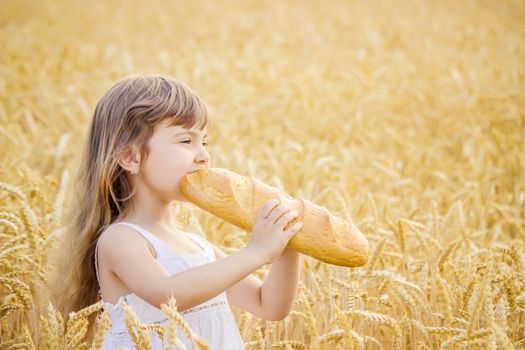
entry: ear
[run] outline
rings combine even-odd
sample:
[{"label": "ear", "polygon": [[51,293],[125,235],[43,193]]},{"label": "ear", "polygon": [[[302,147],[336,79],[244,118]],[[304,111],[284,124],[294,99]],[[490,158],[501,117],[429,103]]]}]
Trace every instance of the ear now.
[{"label": "ear", "polygon": [[126,147],[118,161],[118,163],[121,167],[127,171],[131,172],[133,174],[139,173],[140,163],[140,153],[138,147],[135,145],[131,145]]}]

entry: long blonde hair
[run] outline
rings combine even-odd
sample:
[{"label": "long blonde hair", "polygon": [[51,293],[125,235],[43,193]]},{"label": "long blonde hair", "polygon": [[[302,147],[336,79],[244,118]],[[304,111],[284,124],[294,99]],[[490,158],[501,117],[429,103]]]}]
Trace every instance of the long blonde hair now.
[{"label": "long blonde hair", "polygon": [[[97,104],[89,127],[82,157],[69,201],[69,207],[63,232],[56,247],[49,276],[49,297],[53,305],[62,315],[66,323],[70,312],[79,310],[99,301],[98,290],[94,258],[96,243],[103,229],[114,221],[121,213],[125,213],[134,190],[128,174],[118,163],[119,157],[125,149],[132,143],[139,145],[142,160],[149,154],[147,143],[154,131],[155,126],[168,119],[170,125],[181,125],[188,128],[198,125],[202,131],[208,122],[208,113],[205,105],[195,92],[184,84],[162,76],[147,74],[127,76],[110,88]],[[93,320],[91,316],[90,327]]]}]

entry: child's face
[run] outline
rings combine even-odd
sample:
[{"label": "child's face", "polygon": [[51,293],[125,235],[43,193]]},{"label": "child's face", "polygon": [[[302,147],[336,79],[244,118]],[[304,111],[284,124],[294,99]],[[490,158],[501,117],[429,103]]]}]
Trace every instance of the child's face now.
[{"label": "child's face", "polygon": [[202,131],[195,127],[188,129],[181,126],[168,126],[166,121],[159,125],[150,139],[148,145],[150,151],[148,156],[140,168],[141,182],[142,180],[144,185],[161,199],[167,201],[175,200],[184,201],[188,200],[180,193],[179,184],[181,178],[187,174],[203,168],[211,168],[211,158],[206,148],[207,140],[206,136],[207,132],[206,128]]}]

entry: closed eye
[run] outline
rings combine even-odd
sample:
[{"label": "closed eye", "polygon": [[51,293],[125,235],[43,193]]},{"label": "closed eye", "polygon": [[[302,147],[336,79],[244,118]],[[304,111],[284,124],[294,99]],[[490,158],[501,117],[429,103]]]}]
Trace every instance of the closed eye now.
[{"label": "closed eye", "polygon": [[[191,143],[191,140],[185,140],[183,141],[181,142],[183,143]],[[204,142],[206,143],[203,143],[203,145],[208,146],[208,143]]]}]

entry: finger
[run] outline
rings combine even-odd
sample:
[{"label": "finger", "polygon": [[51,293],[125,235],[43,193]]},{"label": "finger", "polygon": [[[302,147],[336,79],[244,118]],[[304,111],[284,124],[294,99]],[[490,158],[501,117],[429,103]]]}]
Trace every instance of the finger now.
[{"label": "finger", "polygon": [[298,217],[299,216],[299,212],[295,210],[286,213],[279,218],[275,223],[276,225],[282,229],[283,228],[294,218]]},{"label": "finger", "polygon": [[275,224],[280,217],[284,214],[290,211],[291,209],[286,206],[287,205],[281,204],[279,206],[275,207],[268,217],[268,221]]},{"label": "finger", "polygon": [[277,199],[270,199],[263,204],[259,212],[259,218],[266,219],[268,216],[272,211],[279,203],[279,200]]},{"label": "finger", "polygon": [[300,231],[303,225],[302,222],[297,222],[284,232],[291,237],[292,237]]}]

